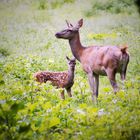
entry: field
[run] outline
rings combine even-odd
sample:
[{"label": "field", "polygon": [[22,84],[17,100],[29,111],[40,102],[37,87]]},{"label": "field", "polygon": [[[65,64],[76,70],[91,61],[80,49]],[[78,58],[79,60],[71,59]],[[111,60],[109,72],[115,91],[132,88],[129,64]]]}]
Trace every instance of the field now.
[{"label": "field", "polygon": [[[1,0],[0,3],[0,140],[75,140],[73,139],[81,140],[140,140],[140,54],[140,15],[136,6],[132,0],[87,0],[59,0],[45,0]],[[92,102],[90,89],[86,75],[83,71],[80,63],[77,60],[75,76],[75,82],[72,91],[73,97],[69,98],[65,93],[66,99],[62,100],[60,96],[61,89],[57,89],[48,83],[40,85],[33,78],[34,73],[41,70],[58,71],[63,71],[67,70],[66,56],[73,57],[67,40],[63,40],[55,38],[55,33],[67,27],[66,26],[65,19],[74,24],[83,17],[84,22],[83,27],[80,29],[81,43],[86,46],[95,44],[100,46],[105,45],[116,45],[120,46],[126,44],[128,45],[128,49],[130,56],[130,62],[128,66],[126,81],[123,84],[118,73],[117,77],[117,81],[121,90],[115,95],[107,77],[100,77],[100,82],[98,104]]]}]

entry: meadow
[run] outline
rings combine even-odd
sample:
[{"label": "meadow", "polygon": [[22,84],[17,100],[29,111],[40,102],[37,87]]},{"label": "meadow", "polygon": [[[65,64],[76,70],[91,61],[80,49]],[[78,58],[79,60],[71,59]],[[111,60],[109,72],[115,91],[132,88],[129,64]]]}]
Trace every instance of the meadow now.
[{"label": "meadow", "polygon": [[[7,140],[88,140],[140,140],[140,60],[140,15],[136,6],[132,0],[87,0],[50,0],[1,0],[0,3],[0,140]],[[33,78],[34,73],[41,70],[58,71],[63,71],[67,70],[66,56],[73,57],[67,40],[63,40],[55,38],[55,33],[66,28],[66,19],[72,23],[75,23],[83,17],[84,22],[83,26],[80,30],[81,42],[86,46],[94,44],[101,46],[106,45],[116,45],[120,46],[126,44],[128,45],[128,49],[130,56],[130,61],[128,67],[126,80],[123,84],[118,73],[117,77],[117,81],[121,90],[115,95],[107,77],[100,76],[100,82],[98,104],[93,104],[91,97],[91,93],[86,74],[82,70],[81,64],[77,61],[75,75],[75,82],[72,88],[73,97],[69,98],[65,93],[66,99],[62,100],[60,96],[61,89],[57,89],[49,84],[38,85]]]}]

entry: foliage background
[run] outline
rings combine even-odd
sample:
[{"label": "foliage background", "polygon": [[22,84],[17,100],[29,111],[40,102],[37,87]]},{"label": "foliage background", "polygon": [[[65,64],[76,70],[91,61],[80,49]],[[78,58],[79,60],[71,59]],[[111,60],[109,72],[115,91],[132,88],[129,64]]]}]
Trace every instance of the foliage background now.
[{"label": "foliage background", "polygon": [[[113,139],[117,140],[124,139],[136,140],[140,139],[140,96],[139,98],[140,90],[140,57],[139,53],[140,49],[140,16],[134,1],[130,0],[93,0],[50,0],[1,0],[0,3],[0,139],[8,140],[13,139],[38,139],[42,140],[55,139],[60,139],[65,140],[69,139],[106,140]],[[113,92],[107,77],[100,77],[100,92],[97,105],[93,104],[91,100],[91,95],[86,75],[82,70],[81,66],[77,61],[75,79],[75,83],[72,89],[73,93],[73,97],[71,98],[66,97],[64,101],[60,99],[60,91],[48,84],[37,85],[33,78],[33,73],[40,70],[61,71],[67,70],[65,55],[72,56],[68,42],[69,41],[59,40],[55,38],[54,34],[62,29],[66,27],[65,19],[69,20],[73,23],[76,23],[80,18],[84,18],[84,24],[80,31],[81,41],[84,45],[96,44],[101,46],[104,45],[117,45],[128,44],[129,48],[130,58],[127,74],[127,79],[123,85],[119,75],[116,77],[121,90],[115,96]],[[39,88],[39,91],[35,90]]]}]

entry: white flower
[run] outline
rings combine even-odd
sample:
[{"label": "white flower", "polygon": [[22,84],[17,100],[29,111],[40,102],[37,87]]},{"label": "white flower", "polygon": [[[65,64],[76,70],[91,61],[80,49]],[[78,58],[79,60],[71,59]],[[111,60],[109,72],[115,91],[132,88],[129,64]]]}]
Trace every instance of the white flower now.
[{"label": "white flower", "polygon": [[77,112],[81,114],[85,115],[85,112],[83,110],[79,109],[77,109]]},{"label": "white flower", "polygon": [[100,109],[98,112],[98,116],[101,116],[105,114],[104,109]]},{"label": "white flower", "polygon": [[52,109],[48,109],[47,112],[48,113],[52,112]]},{"label": "white flower", "polygon": [[113,99],[112,102],[115,104],[117,101],[117,99]]}]

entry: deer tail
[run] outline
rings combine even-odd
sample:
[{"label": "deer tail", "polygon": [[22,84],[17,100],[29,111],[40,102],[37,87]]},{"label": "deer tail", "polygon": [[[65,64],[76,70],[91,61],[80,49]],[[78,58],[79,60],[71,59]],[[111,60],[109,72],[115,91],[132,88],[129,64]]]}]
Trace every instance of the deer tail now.
[{"label": "deer tail", "polygon": [[124,45],[120,47],[120,49],[122,53],[126,53],[128,46],[126,45]]}]

